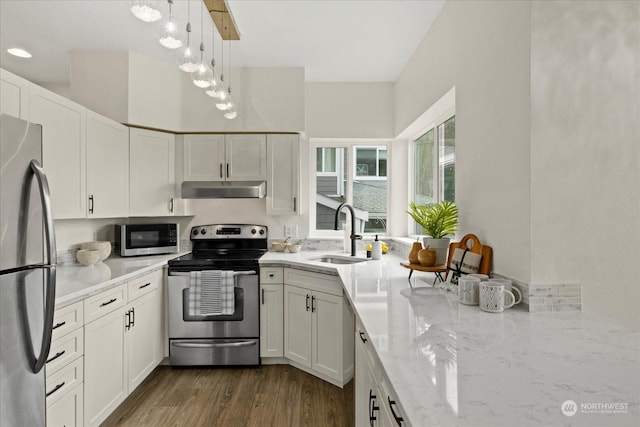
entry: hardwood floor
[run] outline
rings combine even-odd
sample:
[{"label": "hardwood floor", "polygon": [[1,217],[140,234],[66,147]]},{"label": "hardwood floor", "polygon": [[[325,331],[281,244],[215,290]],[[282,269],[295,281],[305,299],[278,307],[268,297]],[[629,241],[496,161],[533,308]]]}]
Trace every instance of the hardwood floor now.
[{"label": "hardwood floor", "polygon": [[352,427],[354,422],[353,380],[342,389],[287,365],[266,365],[259,368],[214,368],[208,369],[194,368],[184,369],[159,366],[101,426],[186,426],[191,427],[208,426],[258,426],[287,427],[291,426]]}]

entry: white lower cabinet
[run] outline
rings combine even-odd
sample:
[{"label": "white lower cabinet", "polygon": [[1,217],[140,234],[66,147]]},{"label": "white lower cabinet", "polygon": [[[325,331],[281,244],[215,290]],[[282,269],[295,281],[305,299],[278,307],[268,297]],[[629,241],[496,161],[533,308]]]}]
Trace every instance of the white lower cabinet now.
[{"label": "white lower cabinet", "polygon": [[46,415],[47,417],[46,423],[47,427],[81,427],[84,425],[83,416],[83,384],[81,383],[53,403],[47,405]]},{"label": "white lower cabinet", "polygon": [[284,356],[290,360],[293,365],[309,372],[316,376],[341,387],[353,377],[353,315],[349,306],[343,299],[342,286],[338,278],[334,276],[294,269],[284,268]]},{"label": "white lower cabinet", "polygon": [[260,357],[283,357],[284,345],[283,320],[284,316],[284,295],[283,284],[261,284],[260,327]]}]

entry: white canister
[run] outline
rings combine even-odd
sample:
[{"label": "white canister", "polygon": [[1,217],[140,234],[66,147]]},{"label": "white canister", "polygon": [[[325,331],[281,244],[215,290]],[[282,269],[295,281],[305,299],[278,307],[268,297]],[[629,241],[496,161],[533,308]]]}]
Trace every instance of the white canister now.
[{"label": "white canister", "polygon": [[515,296],[510,292],[505,290],[504,284],[493,281],[489,281],[485,282],[481,282],[479,286],[480,291],[479,300],[479,307],[484,311],[496,313],[503,312],[505,308],[509,308],[513,306],[515,302]]},{"label": "white canister", "polygon": [[373,260],[377,260],[381,259],[382,251],[382,242],[378,240],[378,236],[376,234],[375,239],[372,243],[372,258]]},{"label": "white canister", "polygon": [[481,282],[480,279],[473,277],[463,276],[458,279],[458,301],[463,304],[468,305],[479,305],[479,286]]}]

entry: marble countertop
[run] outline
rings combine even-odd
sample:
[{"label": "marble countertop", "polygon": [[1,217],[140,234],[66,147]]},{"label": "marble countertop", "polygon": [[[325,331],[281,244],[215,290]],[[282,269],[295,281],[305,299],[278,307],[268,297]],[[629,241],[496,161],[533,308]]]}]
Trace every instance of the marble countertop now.
[{"label": "marble countertop", "polygon": [[[260,259],[261,264],[299,267],[337,274],[341,277],[347,296],[364,326],[383,369],[412,426],[640,426],[640,334],[627,332],[615,326],[597,321],[584,312],[530,313],[522,308],[514,308],[498,314],[483,312],[478,307],[459,304],[456,296],[438,288],[429,287],[418,272],[413,275],[417,289],[410,289],[407,282],[408,270],[398,265],[405,259],[391,252],[378,260],[349,265],[334,265],[308,260],[325,253],[304,251],[297,254],[270,252]],[[563,414],[562,407],[566,401],[575,401],[575,413],[571,416]],[[570,402],[564,408],[572,409]]]},{"label": "marble countertop", "polygon": [[188,253],[188,251],[175,254],[133,257],[124,257],[112,256],[101,263],[90,266],[84,266],[76,264],[58,266],[56,276],[56,310],[108,289],[119,284],[143,274],[162,268],[169,260]]}]

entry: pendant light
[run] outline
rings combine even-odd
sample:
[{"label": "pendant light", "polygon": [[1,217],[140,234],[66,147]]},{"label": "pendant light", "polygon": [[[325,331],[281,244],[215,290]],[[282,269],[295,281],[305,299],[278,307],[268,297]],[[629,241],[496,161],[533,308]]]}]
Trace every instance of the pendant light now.
[{"label": "pendant light", "polygon": [[198,64],[194,50],[190,44],[191,23],[190,22],[190,0],[187,0],[188,10],[188,21],[186,26],[186,30],[187,34],[186,43],[182,47],[178,49],[177,56],[178,68],[184,72],[191,73],[197,70]]},{"label": "pendant light", "polygon": [[232,100],[231,95],[231,44],[229,44],[229,68],[228,66],[229,73],[228,96],[227,105],[225,110],[224,117],[229,120],[237,118],[237,112],[235,104]]},{"label": "pendant light", "polygon": [[217,99],[215,104],[217,109],[224,111],[227,109],[228,105],[229,94],[227,92],[224,87],[224,39],[222,39],[222,66],[220,78],[220,87],[218,93]]},{"label": "pendant light", "polygon": [[162,15],[158,7],[156,0],[131,0],[131,4],[130,9],[134,16],[144,22],[148,23],[155,22],[161,19]]},{"label": "pendant light", "polygon": [[212,48],[211,71],[209,85],[205,92],[209,96],[213,98],[218,98],[219,94],[219,90],[221,85],[216,77],[215,64],[215,34],[216,30],[214,25],[212,33]]},{"label": "pendant light", "polygon": [[197,66],[197,68],[192,74],[192,80],[195,86],[205,89],[209,87],[211,83],[212,77],[213,72],[211,67],[205,62],[204,57],[204,51],[205,51],[203,39],[204,35],[204,23],[203,16],[204,2],[201,2],[201,32],[200,55],[200,60]]},{"label": "pendant light", "polygon": [[160,21],[159,30],[159,43],[163,46],[169,49],[176,49],[182,46],[183,43],[179,35],[179,30],[182,24],[172,14],[172,10],[173,0],[167,0],[169,11],[167,16]]}]

